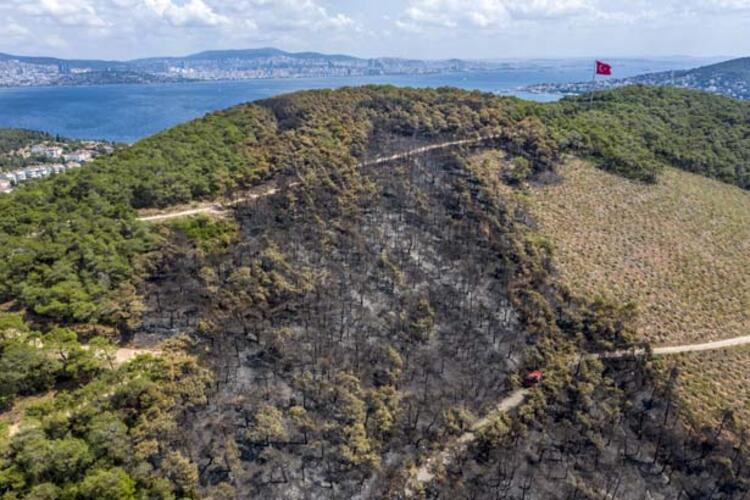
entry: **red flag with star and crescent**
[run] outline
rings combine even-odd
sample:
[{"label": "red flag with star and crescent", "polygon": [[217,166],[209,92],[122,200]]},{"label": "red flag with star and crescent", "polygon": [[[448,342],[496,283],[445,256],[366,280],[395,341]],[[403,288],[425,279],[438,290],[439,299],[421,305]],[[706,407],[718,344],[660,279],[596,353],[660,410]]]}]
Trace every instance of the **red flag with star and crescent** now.
[{"label": "red flag with star and crescent", "polygon": [[604,75],[608,76],[612,75],[612,66],[609,64],[600,61],[596,61],[596,74],[599,75]]}]

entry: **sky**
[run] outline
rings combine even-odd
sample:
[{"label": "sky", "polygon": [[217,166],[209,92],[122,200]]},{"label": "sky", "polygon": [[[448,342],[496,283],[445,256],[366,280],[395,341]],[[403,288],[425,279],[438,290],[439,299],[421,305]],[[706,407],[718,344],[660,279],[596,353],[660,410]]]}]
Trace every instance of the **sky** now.
[{"label": "sky", "polygon": [[351,54],[364,57],[389,56],[434,59],[455,57],[469,59],[553,58],[603,56],[617,57],[692,56],[750,56],[750,0],[327,0],[0,0],[0,52],[22,55],[47,55],[72,58],[128,59],[153,56],[184,55],[204,50],[274,46],[285,50]]}]

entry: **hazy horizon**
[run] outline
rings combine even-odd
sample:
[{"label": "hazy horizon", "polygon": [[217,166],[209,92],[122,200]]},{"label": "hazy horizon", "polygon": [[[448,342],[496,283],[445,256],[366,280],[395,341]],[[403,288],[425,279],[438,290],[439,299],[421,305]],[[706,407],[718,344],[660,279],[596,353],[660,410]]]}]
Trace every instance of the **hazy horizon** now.
[{"label": "hazy horizon", "polygon": [[[382,54],[371,56],[345,52],[329,52],[311,48],[307,50],[293,50],[275,46],[258,46],[256,47],[226,47],[216,48],[210,47],[182,53],[159,53],[129,58],[103,57],[85,57],[73,55],[63,56],[53,52],[33,52],[25,51],[15,52],[0,50],[0,54],[21,57],[55,58],[66,60],[97,60],[102,61],[125,62],[155,58],[177,58],[186,57],[202,53],[217,52],[238,52],[255,50],[276,49],[289,53],[318,53],[329,56],[349,56],[363,59],[392,58],[432,61],[451,59],[460,59],[468,61],[505,62],[582,61],[603,57],[603,54],[576,55],[555,57],[544,56],[492,57],[479,58],[465,57],[420,57],[405,55]],[[646,54],[636,55],[627,55],[607,54],[606,57],[615,60],[636,60],[651,61],[692,60],[701,61],[730,59],[743,56],[730,56],[722,54],[704,55],[670,54],[655,56]]]},{"label": "hazy horizon", "polygon": [[572,59],[597,57],[636,58],[731,58],[750,54],[750,37],[745,36],[750,15],[750,0],[662,0],[658,1],[588,0],[384,0],[378,3],[336,0],[5,0],[0,6],[0,52],[17,55],[116,60],[185,55],[203,51],[271,47],[291,52],[309,51],[353,55],[359,57],[396,57],[416,59],[438,59],[455,58],[481,60],[542,59]]}]

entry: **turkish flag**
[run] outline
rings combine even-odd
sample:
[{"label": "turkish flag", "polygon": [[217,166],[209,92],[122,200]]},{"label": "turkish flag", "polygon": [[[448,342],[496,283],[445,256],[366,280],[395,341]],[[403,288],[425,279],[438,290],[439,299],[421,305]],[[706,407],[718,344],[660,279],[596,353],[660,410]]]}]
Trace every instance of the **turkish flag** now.
[{"label": "turkish flag", "polygon": [[606,63],[600,61],[596,61],[596,74],[599,75],[608,75],[606,76],[612,75],[612,66]]}]

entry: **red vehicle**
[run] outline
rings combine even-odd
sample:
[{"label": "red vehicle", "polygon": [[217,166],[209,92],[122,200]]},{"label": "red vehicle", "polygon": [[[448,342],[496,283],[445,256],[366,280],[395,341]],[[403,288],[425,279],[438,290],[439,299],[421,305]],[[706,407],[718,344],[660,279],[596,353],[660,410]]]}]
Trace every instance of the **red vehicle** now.
[{"label": "red vehicle", "polygon": [[524,387],[531,387],[537,384],[541,381],[543,374],[542,370],[535,370],[528,373],[525,378],[523,383]]}]

